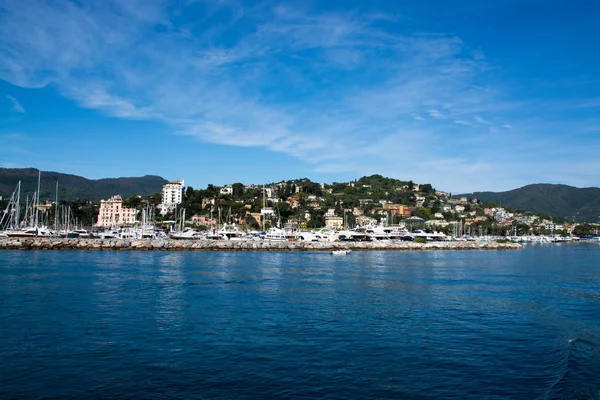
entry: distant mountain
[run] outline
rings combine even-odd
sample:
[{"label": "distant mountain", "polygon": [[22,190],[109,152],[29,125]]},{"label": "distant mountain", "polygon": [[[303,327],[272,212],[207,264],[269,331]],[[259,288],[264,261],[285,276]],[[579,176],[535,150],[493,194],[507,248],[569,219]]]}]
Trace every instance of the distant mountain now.
[{"label": "distant mountain", "polygon": [[513,190],[502,192],[476,192],[465,195],[471,198],[477,198],[484,202],[493,201],[499,205],[520,210],[554,215],[581,222],[585,221],[592,222],[600,222],[600,188],[595,187],[585,188],[578,188],[566,185],[548,184],[532,184]]},{"label": "distant mountain", "polygon": [[[102,199],[107,199],[111,196],[117,194],[126,197],[138,194],[143,196],[147,196],[161,191],[162,185],[167,182],[164,178],[157,176],[150,176],[92,180],[74,175],[42,171],[41,177],[40,200],[55,199],[56,181],[59,185],[59,200],[72,200],[76,199],[98,201]],[[16,187],[19,180],[21,180],[21,196],[32,195],[37,189],[38,170],[33,168],[20,169],[0,168],[0,196],[6,198],[10,196]]]}]

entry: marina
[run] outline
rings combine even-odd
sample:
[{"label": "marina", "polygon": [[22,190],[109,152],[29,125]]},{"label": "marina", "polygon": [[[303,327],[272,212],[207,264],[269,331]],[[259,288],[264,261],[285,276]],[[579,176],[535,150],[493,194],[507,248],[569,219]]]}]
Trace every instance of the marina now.
[{"label": "marina", "polygon": [[451,241],[420,243],[402,241],[350,242],[321,242],[315,241],[305,242],[281,240],[206,240],[172,239],[139,240],[123,239],[39,238],[0,238],[0,249],[42,250],[141,250],[176,251],[180,250],[197,251],[312,251],[353,250],[361,251],[384,250],[509,250],[522,249],[523,245],[516,243],[500,243],[496,241]]}]

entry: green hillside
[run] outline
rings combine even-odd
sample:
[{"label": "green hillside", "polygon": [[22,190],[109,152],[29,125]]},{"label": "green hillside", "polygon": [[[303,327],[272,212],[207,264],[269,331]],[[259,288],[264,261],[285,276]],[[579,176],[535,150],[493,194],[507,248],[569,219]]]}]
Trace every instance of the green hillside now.
[{"label": "green hillside", "polygon": [[549,214],[562,217],[580,222],[585,221],[596,222],[600,221],[600,188],[593,187],[589,188],[578,188],[566,185],[548,184],[532,184],[513,190],[502,192],[476,192],[466,195],[472,198],[478,198],[483,202],[492,201],[502,206],[526,211]]},{"label": "green hillside", "polygon": [[[131,177],[121,178],[92,180],[74,175],[42,171],[41,178],[40,200],[55,199],[56,181],[59,185],[59,200],[88,200],[97,201],[108,198],[113,195],[119,194],[125,197],[136,195],[147,196],[161,191],[162,185],[168,181],[158,176]],[[22,169],[0,168],[0,196],[6,198],[10,196],[16,187],[20,179],[22,187],[21,192],[22,196],[33,194],[37,190],[38,170],[31,168]]]}]

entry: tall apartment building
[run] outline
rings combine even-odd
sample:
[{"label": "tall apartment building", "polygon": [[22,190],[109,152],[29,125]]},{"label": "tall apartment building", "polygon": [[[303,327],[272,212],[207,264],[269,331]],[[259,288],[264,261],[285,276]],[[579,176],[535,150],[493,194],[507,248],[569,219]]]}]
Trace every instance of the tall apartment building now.
[{"label": "tall apartment building", "polygon": [[178,204],[182,203],[184,194],[184,180],[174,180],[164,185],[162,189],[162,202],[160,206],[160,210],[161,215],[165,215],[170,212],[171,212],[176,208]]},{"label": "tall apartment building", "polygon": [[100,205],[97,226],[102,227],[112,227],[128,225],[134,225],[137,221],[137,209],[125,208],[122,205],[122,199],[120,195],[116,195],[107,200],[101,200]]}]

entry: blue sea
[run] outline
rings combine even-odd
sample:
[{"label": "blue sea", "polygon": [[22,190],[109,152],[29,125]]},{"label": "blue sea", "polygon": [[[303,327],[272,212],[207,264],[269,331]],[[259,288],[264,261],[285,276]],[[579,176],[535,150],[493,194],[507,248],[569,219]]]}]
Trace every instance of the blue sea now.
[{"label": "blue sea", "polygon": [[0,251],[0,399],[97,399],[101,398],[274,399],[600,399],[600,244],[533,245],[519,251],[408,251],[357,252],[344,256],[315,252],[175,252]]}]

